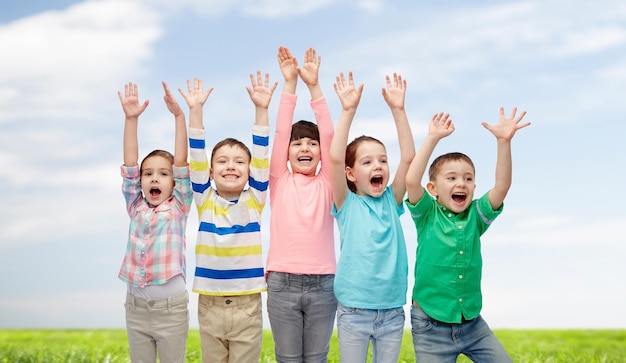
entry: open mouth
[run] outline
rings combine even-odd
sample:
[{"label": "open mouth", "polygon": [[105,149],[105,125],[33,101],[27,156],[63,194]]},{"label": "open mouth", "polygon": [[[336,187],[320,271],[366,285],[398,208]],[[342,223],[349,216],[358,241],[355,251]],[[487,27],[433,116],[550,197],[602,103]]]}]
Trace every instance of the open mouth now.
[{"label": "open mouth", "polygon": [[383,182],[383,177],[381,176],[376,176],[372,178],[371,178],[370,182],[373,187],[379,188],[382,186]]},{"label": "open mouth", "polygon": [[452,199],[456,202],[459,203],[463,203],[466,199],[466,195],[462,193],[455,193],[452,195]]},{"label": "open mouth", "polygon": [[150,191],[150,195],[153,197],[158,197],[161,193],[160,189],[159,189],[155,187],[156,188],[151,188]]},{"label": "open mouth", "polygon": [[310,157],[302,157],[298,158],[298,161],[301,162],[311,162],[312,160],[312,158]]}]

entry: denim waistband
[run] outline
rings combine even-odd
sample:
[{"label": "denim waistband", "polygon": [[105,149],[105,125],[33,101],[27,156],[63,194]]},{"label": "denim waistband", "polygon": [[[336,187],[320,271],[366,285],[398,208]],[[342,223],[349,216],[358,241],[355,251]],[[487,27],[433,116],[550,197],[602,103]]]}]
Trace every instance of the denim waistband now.
[{"label": "denim waistband", "polygon": [[281,272],[276,272],[272,271],[268,273],[272,275],[273,278],[278,278],[284,281],[287,286],[305,286],[318,285],[323,282],[334,279],[335,274],[296,274]]},{"label": "denim waistband", "polygon": [[[457,323],[447,323],[434,319],[424,312],[429,318],[438,323],[443,324],[459,324]],[[423,311],[423,310],[416,301],[412,300],[412,303],[413,307],[418,308]],[[466,319],[462,314],[462,323],[470,322],[477,318],[471,319]]]}]

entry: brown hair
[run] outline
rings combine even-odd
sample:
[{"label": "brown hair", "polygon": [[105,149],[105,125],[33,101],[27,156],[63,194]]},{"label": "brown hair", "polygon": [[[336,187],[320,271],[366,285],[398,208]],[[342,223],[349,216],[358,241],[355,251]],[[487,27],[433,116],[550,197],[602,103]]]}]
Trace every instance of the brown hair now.
[{"label": "brown hair", "polygon": [[152,157],[159,156],[157,157],[162,157],[170,161],[173,166],[174,162],[174,158],[173,155],[169,152],[164,150],[156,149],[151,152],[145,156],[141,163],[140,168],[140,172],[144,171],[143,170],[143,165],[146,160]]},{"label": "brown hair", "polygon": [[[374,142],[380,144],[384,149],[384,144],[379,140],[375,138],[368,136],[363,135],[356,138],[347,145],[345,157],[345,166],[353,168],[356,161],[356,155],[358,148],[362,143],[367,142]],[[356,185],[350,180],[346,179],[348,187],[352,192],[356,193]]]},{"label": "brown hair", "polygon": [[313,140],[320,141],[319,130],[317,124],[309,121],[304,120],[300,120],[292,125],[290,141],[298,140],[304,138],[309,138]]},{"label": "brown hair", "polygon": [[462,153],[458,152],[449,152],[451,153],[444,154],[437,157],[432,163],[429,169],[429,177],[430,181],[434,181],[442,165],[448,162],[455,161],[462,161],[466,162],[471,165],[471,166],[475,173],[475,167],[471,159],[466,155]]},{"label": "brown hair", "polygon": [[252,161],[251,160],[251,153],[248,147],[242,142],[234,138],[225,138],[216,144],[213,149],[211,155],[211,164],[213,163],[213,159],[215,155],[216,152],[220,149],[225,146],[238,147],[245,151],[248,157],[248,162]]}]

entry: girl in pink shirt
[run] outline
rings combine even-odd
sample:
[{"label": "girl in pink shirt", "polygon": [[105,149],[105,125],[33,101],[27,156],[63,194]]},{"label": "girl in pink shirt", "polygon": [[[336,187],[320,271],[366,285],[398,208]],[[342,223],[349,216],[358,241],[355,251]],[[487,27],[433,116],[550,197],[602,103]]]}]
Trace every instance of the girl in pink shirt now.
[{"label": "girl in pink shirt", "polygon": [[[296,59],[287,48],[280,46],[278,52],[278,60],[285,82],[279,106],[275,137],[271,155],[269,184],[271,213],[270,228],[270,244],[266,271],[268,288],[267,308],[275,345],[276,361],[326,362],[337,305],[333,289],[336,264],[334,242],[334,223],[331,215],[332,199],[330,176],[329,150],[334,131],[330,113],[318,81],[318,72],[321,59],[313,48],[306,49],[303,68],[299,68]],[[295,93],[298,77],[307,85],[311,96],[311,104],[317,123],[302,120],[292,124],[297,97]]]}]

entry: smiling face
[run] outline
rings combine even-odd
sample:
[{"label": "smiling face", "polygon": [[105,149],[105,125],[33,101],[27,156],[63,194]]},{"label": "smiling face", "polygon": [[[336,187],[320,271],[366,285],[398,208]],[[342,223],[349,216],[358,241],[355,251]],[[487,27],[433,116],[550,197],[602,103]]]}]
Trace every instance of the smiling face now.
[{"label": "smiling face", "polygon": [[288,157],[293,173],[298,173],[310,176],[314,176],[321,158],[321,153],[319,141],[306,137],[305,137],[291,141],[289,145]]},{"label": "smiling face", "polygon": [[250,156],[247,151],[237,144],[225,144],[215,149],[212,156],[210,173],[210,177],[214,182],[218,194],[224,198],[235,198],[240,195],[249,179],[249,174]]},{"label": "smiling face", "polygon": [[353,184],[355,193],[359,195],[376,197],[380,197],[385,191],[389,178],[389,168],[386,150],[383,144],[375,140],[366,140],[358,142],[354,156],[354,164],[346,166],[346,178]]},{"label": "smiling face", "polygon": [[165,157],[156,155],[145,158],[142,163],[141,170],[140,185],[145,198],[150,205],[157,206],[171,197],[175,183],[173,175],[172,161]]},{"label": "smiling face", "polygon": [[441,161],[434,172],[430,177],[431,180],[427,183],[427,189],[430,194],[437,198],[438,203],[455,213],[460,213],[467,209],[471,203],[473,198],[476,186],[474,178],[475,174],[475,170],[472,163],[464,158]]}]

